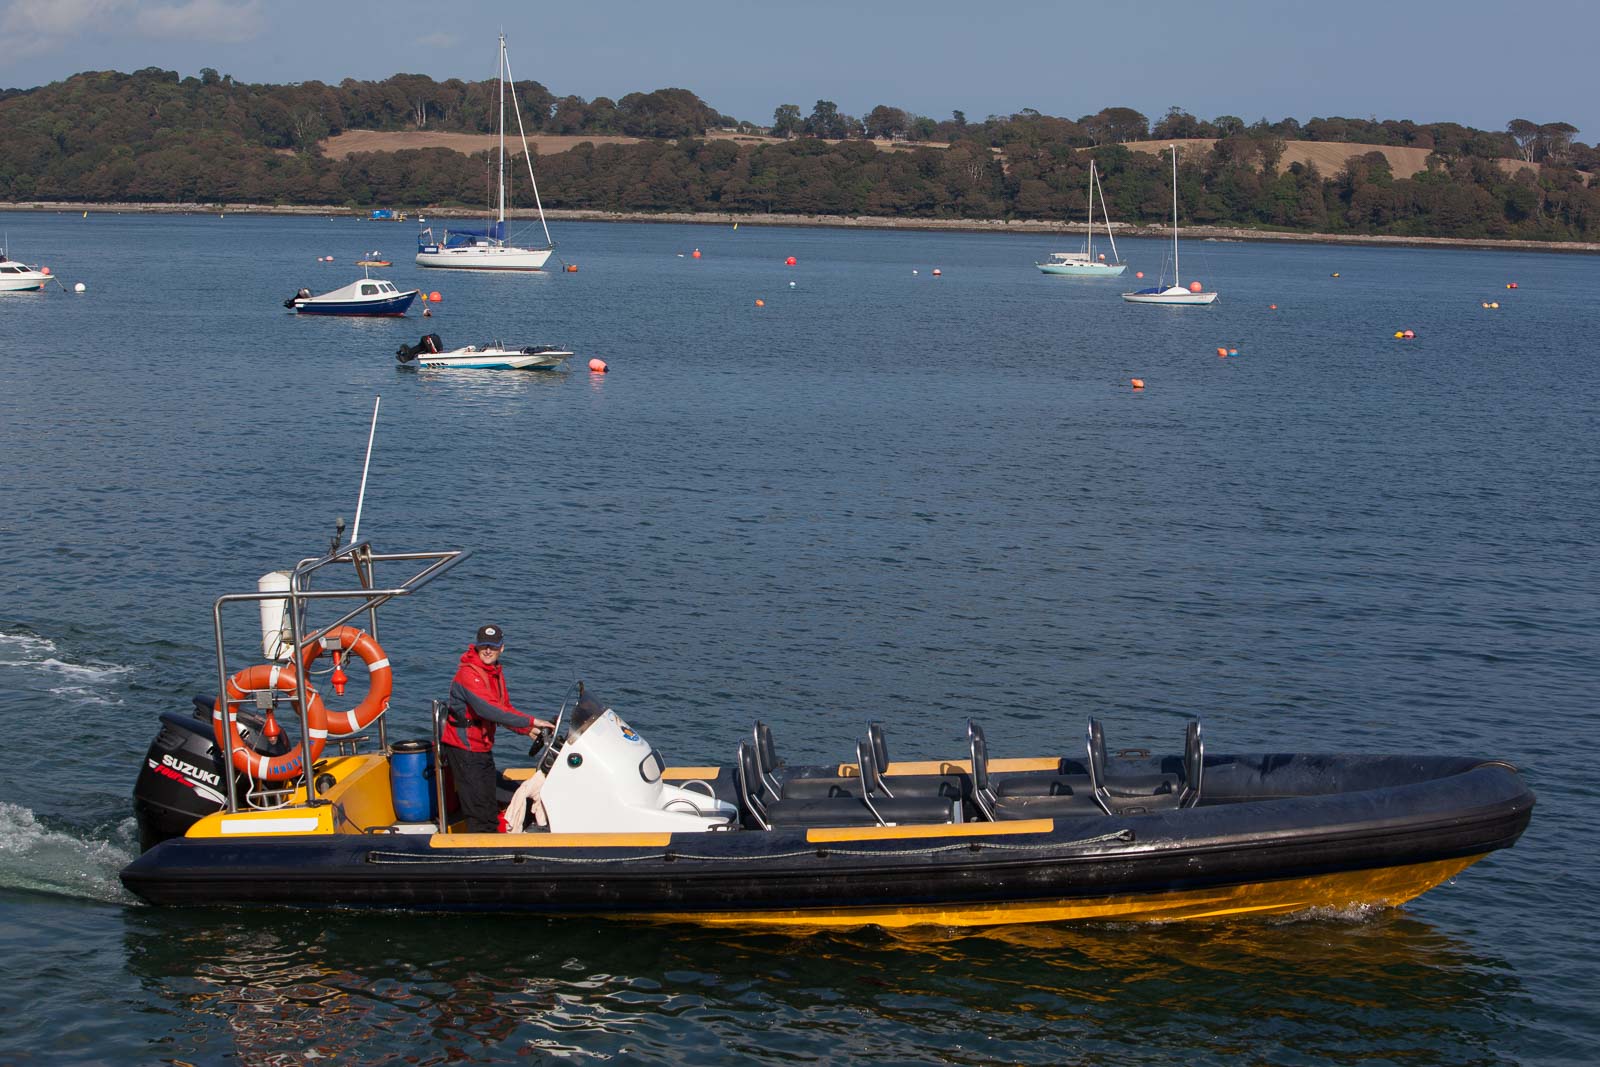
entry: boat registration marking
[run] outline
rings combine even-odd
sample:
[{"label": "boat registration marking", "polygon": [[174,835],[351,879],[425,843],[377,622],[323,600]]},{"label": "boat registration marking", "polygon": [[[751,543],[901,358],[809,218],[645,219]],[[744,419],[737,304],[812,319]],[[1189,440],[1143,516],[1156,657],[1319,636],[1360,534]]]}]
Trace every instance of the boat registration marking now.
[{"label": "boat registration marking", "polygon": [[1050,833],[1054,830],[1054,819],[1014,820],[1002,823],[980,823],[855,827],[813,828],[807,830],[807,842],[812,843],[923,838],[965,838]]},{"label": "boat registration marking", "polygon": [[222,820],[220,824],[220,830],[223,835],[276,833],[304,833],[318,829],[319,821],[314,815],[310,817],[289,817]]}]

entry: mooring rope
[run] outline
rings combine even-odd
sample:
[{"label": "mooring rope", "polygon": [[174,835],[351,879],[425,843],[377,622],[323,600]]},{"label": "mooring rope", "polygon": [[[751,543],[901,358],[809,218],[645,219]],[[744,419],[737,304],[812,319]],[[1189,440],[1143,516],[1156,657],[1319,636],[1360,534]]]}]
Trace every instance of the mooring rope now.
[{"label": "mooring rope", "polygon": [[707,855],[679,852],[669,848],[663,852],[622,856],[582,857],[521,852],[486,854],[449,855],[432,852],[423,854],[375,850],[367,854],[367,862],[378,864],[444,864],[541,863],[583,865],[634,863],[646,860],[755,863],[804,857],[825,858],[836,856],[879,858],[929,856],[952,852],[989,850],[1019,853],[1080,850],[1107,843],[1134,841],[1134,831],[1123,829],[1109,833],[1067,842],[1045,842],[1034,844],[1017,844],[978,840],[912,849],[864,849],[834,848],[824,844],[812,848],[751,856]]}]

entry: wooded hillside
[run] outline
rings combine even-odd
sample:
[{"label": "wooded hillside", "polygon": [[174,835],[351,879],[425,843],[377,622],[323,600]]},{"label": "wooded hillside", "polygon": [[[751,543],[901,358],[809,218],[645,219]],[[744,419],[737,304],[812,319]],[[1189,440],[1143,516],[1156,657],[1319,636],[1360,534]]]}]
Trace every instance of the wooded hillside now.
[{"label": "wooded hillside", "polygon": [[[531,80],[514,87],[539,157],[536,167],[545,206],[620,211],[702,211],[906,216],[923,218],[1080,220],[1084,215],[1087,160],[1097,159],[1115,220],[1158,223],[1170,213],[1165,142],[1181,140],[1180,197],[1185,222],[1334,233],[1581,240],[1600,239],[1600,193],[1587,182],[1600,157],[1566,124],[1512,120],[1499,132],[1405,120],[1287,119],[1249,124],[1227,115],[1207,123],[1175,108],[1155,123],[1130,108],[1110,108],[1075,121],[1031,111],[969,123],[959,111],[942,123],[882,105],[858,120],[819,100],[808,117],[796,105],[780,105],[769,129],[732,121],[683,88],[630,94],[618,100],[559,97]],[[130,74],[91,71],[39,89],[1,91],[0,201],[208,202],[394,206],[478,206],[487,203],[491,161],[472,138],[493,130],[496,84],[399,75],[383,81],[250,86],[208,69],[195,78],[153,68]],[[325,145],[354,131],[429,134],[454,146],[329,154]],[[516,204],[532,206],[524,175],[512,190]],[[1313,141],[1334,154],[1289,152]],[[559,153],[554,138],[582,139]],[[1319,167],[1313,157],[1343,161]]]}]

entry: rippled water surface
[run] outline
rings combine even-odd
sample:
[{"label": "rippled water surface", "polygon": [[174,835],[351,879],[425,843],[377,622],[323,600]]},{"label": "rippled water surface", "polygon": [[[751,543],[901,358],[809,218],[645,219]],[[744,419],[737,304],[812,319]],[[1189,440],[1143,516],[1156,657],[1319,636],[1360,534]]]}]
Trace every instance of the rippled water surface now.
[{"label": "rippled water surface", "polygon": [[[1596,789],[1600,412],[1594,373],[1594,260],[1575,256],[1199,243],[1185,246],[1184,269],[1224,294],[1212,309],[1138,308],[1116,298],[1122,283],[1045,278],[1031,267],[1053,244],[1037,238],[716,227],[563,225],[556,236],[579,272],[499,279],[412,268],[409,226],[339,220],[91,215],[0,215],[10,252],[88,290],[0,295],[0,741],[0,1062],[413,1062],[542,1057],[677,1061],[1049,1063],[1588,1063],[1596,1040]],[[387,614],[383,642],[396,666],[395,730],[415,734],[479,622],[500,621],[517,703],[545,709],[580,675],[676,763],[722,761],[758,715],[794,760],[844,759],[868,717],[885,720],[895,758],[954,754],[965,716],[983,720],[996,756],[1075,751],[1087,716],[1103,717],[1113,746],[1180,747],[1184,718],[1202,714],[1212,750],[1419,751],[1501,756],[1520,765],[1541,799],[1525,838],[1400,911],[1270,923],[772,935],[583,921],[256,910],[165,911],[134,904],[114,877],[135,850],[128,793],[159,713],[213,688],[210,601],[327,546],[336,516],[353,517],[370,408],[383,406],[361,530],[385,549],[472,547],[455,574]],[[285,296],[346,284],[372,248],[397,262],[384,276],[442,294],[431,319],[320,321],[286,315]],[[472,374],[397,370],[392,350],[429,330],[447,342],[565,343],[579,354],[563,374]],[[1162,244],[1129,242],[1134,268],[1159,272]]]}]

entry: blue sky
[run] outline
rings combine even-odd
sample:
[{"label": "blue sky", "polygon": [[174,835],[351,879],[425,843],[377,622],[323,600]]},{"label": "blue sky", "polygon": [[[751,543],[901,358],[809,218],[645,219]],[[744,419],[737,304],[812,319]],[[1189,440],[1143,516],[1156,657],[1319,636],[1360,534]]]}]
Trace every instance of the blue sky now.
[{"label": "blue sky", "polygon": [[1600,4],[1587,0],[1545,0],[1541,4],[1427,0],[1168,2],[911,0],[745,0],[613,0],[587,4],[462,0],[423,3],[416,0],[0,0],[0,87],[34,87],[83,70],[159,67],[193,75],[206,66],[251,83],[378,78],[401,72],[473,79],[493,76],[496,32],[506,32],[515,76],[539,80],[559,95],[611,96],[672,86],[689,88],[723,113],[765,124],[778,104],[796,103],[807,113],[820,97],[859,117],[879,103],[942,119],[961,108],[971,120],[1031,108],[1073,118],[1110,106],[1132,106],[1154,119],[1174,104],[1206,119],[1229,113],[1244,119],[1327,116],[1408,118],[1502,129],[1510,118],[1572,122],[1588,144],[1600,139],[1600,98],[1588,83],[1600,24]]}]

